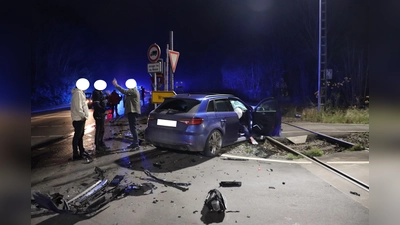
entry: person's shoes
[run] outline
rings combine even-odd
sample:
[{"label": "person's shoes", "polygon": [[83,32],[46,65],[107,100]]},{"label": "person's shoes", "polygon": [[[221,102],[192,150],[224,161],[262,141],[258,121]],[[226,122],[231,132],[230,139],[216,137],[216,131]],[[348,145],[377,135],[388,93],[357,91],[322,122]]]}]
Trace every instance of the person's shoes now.
[{"label": "person's shoes", "polygon": [[86,157],[90,156],[88,152],[86,151],[84,151],[80,153],[81,157]]},{"label": "person's shoes", "polygon": [[83,157],[79,155],[77,156],[73,156],[73,158],[71,159],[76,160],[83,160]]},{"label": "person's shoes", "polygon": [[97,151],[95,152],[104,152],[106,150],[103,146],[99,146],[98,147],[97,146],[95,150]]},{"label": "person's shoes", "polygon": [[128,148],[134,151],[139,150],[140,150],[140,146],[135,144],[132,144],[127,147]]},{"label": "person's shoes", "polygon": [[109,150],[111,148],[109,147],[104,144],[103,143],[100,147],[104,149],[105,150]]},{"label": "person's shoes", "polygon": [[254,138],[250,138],[252,144],[254,145],[258,145],[258,143]]},{"label": "person's shoes", "polygon": [[131,151],[135,151],[140,150],[140,146],[136,146],[138,147],[131,148]]}]

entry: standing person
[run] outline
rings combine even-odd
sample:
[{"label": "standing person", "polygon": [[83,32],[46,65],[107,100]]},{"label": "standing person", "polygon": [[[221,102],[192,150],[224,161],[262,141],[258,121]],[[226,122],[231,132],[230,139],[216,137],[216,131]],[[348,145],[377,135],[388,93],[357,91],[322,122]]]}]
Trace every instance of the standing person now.
[{"label": "standing person", "polygon": [[109,96],[109,101],[111,108],[111,113],[113,117],[114,114],[114,110],[115,112],[117,117],[119,116],[118,111],[118,105],[120,102],[122,98],[116,91],[117,90],[113,90],[111,94]]},{"label": "standing person", "polygon": [[[76,83],[76,87],[71,90],[72,95],[71,104],[71,114],[72,122],[74,129],[74,134],[72,142],[73,155],[72,160],[78,160],[83,159],[83,156],[87,153],[84,148],[83,143],[83,139],[84,133],[85,123],[89,116],[88,107],[86,101],[86,97],[84,91],[88,88],[90,84],[88,80],[84,78],[79,78]],[[79,153],[77,152],[79,148]]]},{"label": "standing person", "polygon": [[145,104],[145,89],[142,85],[141,88],[141,97],[143,104],[144,106]]},{"label": "standing person", "polygon": [[119,91],[125,95],[124,102],[125,111],[125,115],[127,115],[130,129],[131,132],[133,137],[133,142],[128,147],[128,148],[132,148],[134,150],[138,150],[140,149],[138,136],[136,129],[136,123],[138,115],[141,113],[140,99],[140,95],[136,85],[137,85],[136,81],[133,79],[128,79],[125,84],[128,89],[124,89],[119,85],[118,84],[116,79],[114,77],[113,82],[113,84]]},{"label": "standing person", "polygon": [[95,89],[92,94],[92,102],[94,110],[93,115],[93,116],[95,120],[95,143],[96,149],[95,147],[96,152],[100,152],[108,149],[110,148],[106,146],[104,142],[104,135],[105,129],[104,129],[106,109],[107,101],[102,90],[104,90],[107,85],[105,81],[101,80],[97,80],[94,84]]}]

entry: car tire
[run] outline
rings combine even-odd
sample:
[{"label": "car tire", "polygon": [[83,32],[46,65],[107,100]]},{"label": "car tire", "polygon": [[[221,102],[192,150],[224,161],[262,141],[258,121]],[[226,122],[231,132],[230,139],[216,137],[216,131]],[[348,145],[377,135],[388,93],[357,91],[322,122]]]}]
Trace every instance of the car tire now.
[{"label": "car tire", "polygon": [[217,156],[218,156],[222,147],[222,136],[221,132],[217,130],[213,130],[208,137],[205,146],[204,151],[204,155],[212,157]]}]

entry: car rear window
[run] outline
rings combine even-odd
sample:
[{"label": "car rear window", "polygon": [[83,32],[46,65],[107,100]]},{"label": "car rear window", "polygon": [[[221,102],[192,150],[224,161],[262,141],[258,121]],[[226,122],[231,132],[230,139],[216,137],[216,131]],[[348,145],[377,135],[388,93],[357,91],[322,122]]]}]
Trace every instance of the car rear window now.
[{"label": "car rear window", "polygon": [[165,99],[163,103],[154,111],[157,112],[161,112],[165,110],[171,110],[177,112],[184,112],[184,113],[188,112],[193,109],[194,109],[194,107],[199,105],[200,103],[200,101],[199,100],[191,99]]}]

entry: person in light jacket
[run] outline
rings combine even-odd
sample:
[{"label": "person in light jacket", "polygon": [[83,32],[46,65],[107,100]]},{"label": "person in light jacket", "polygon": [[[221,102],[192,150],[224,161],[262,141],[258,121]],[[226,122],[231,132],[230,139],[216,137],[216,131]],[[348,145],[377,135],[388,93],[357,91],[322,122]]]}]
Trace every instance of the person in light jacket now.
[{"label": "person in light jacket", "polygon": [[[72,95],[71,104],[70,108],[71,112],[72,123],[74,128],[74,134],[72,142],[73,156],[73,160],[79,160],[84,158],[82,157],[86,154],[83,144],[83,139],[84,133],[85,123],[89,116],[88,107],[84,91],[76,87],[71,90]],[[77,152],[79,148],[79,153]]]},{"label": "person in light jacket", "polygon": [[138,135],[136,128],[136,123],[138,115],[140,115],[141,114],[140,95],[136,85],[136,81],[133,79],[128,79],[126,82],[126,87],[129,89],[125,89],[118,85],[117,80],[114,78],[112,82],[115,87],[123,94],[125,95],[124,102],[125,111],[124,114],[127,115],[130,129],[131,132],[133,137],[133,142],[127,147],[136,150],[140,150]]}]

